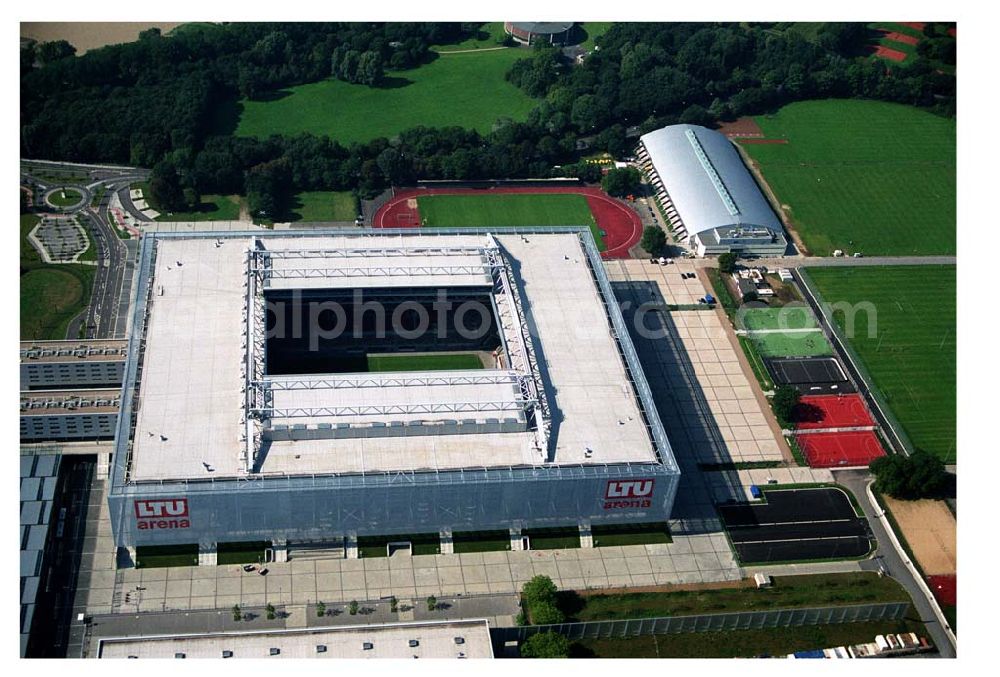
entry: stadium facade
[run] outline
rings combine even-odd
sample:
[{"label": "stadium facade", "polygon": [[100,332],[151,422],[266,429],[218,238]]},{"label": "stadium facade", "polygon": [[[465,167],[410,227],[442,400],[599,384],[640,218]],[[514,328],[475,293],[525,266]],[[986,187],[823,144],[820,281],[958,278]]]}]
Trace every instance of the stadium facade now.
[{"label": "stadium facade", "polygon": [[[109,497],[115,541],[120,548],[198,543],[201,563],[214,563],[218,543],[270,542],[279,561],[294,549],[341,545],[350,557],[360,537],[438,534],[445,546],[457,533],[509,529],[513,548],[519,548],[521,529],[667,521],[677,489],[679,471],[591,234],[584,228],[371,231],[148,234],[143,243]],[[365,354],[438,353],[443,350],[484,354],[483,370],[365,372]],[[377,332],[378,307],[392,317],[393,331]],[[455,330],[464,315],[478,317],[470,333]],[[305,331],[296,335],[288,317],[309,317]]]},{"label": "stadium facade", "polygon": [[699,256],[732,252],[747,256],[782,256],[789,245],[783,227],[732,142],[719,132],[695,125],[682,124],[668,126],[641,136],[637,153],[640,164],[656,190],[656,197],[676,236],[692,245]]}]

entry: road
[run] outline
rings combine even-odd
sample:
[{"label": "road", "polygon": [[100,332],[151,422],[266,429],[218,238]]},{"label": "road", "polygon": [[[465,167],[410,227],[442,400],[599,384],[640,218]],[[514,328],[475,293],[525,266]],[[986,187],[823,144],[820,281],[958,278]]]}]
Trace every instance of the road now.
[{"label": "road", "polygon": [[[128,310],[138,244],[135,240],[121,240],[112,224],[109,209],[111,196],[117,193],[128,211],[141,220],[149,220],[136,210],[128,194],[130,184],[148,179],[149,170],[117,166],[91,165],[33,160],[21,160],[21,181],[35,186],[36,200],[47,190],[60,185],[53,178],[65,175],[70,183],[84,187],[89,197],[102,187],[106,188],[98,205],[91,207],[90,197],[79,208],[62,211],[77,216],[89,233],[97,252],[97,265],[90,303],[86,310],[69,323],[66,339],[75,339],[81,336],[81,327],[86,327],[82,334],[87,338],[109,338],[124,337],[127,328]],[[85,186],[81,185],[81,176],[87,177]]]},{"label": "road", "polygon": [[877,540],[878,546],[874,557],[862,563],[862,567],[878,570],[879,562],[885,567],[887,574],[899,582],[909,593],[915,610],[926,627],[941,656],[949,658],[956,656],[956,648],[940,624],[931,604],[893,546],[882,522],[878,517],[880,512],[868,500],[866,489],[870,476],[867,470],[833,470],[835,481],[852,491],[866,516],[871,529]]}]

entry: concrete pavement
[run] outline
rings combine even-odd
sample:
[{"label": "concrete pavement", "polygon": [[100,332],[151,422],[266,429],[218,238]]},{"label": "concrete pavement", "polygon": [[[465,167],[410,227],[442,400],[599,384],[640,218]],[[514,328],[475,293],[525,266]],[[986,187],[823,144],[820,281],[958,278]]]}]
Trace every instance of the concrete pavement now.
[{"label": "concrete pavement", "polygon": [[860,505],[878,542],[875,558],[866,562],[866,568],[878,568],[879,562],[885,567],[886,571],[906,589],[912,600],[914,608],[925,625],[934,643],[942,657],[956,657],[956,647],[942,625],[932,604],[910,570],[905,564],[895,548],[880,516],[881,510],[869,500],[866,490],[870,477],[867,470],[833,470],[834,476],[837,482],[851,490],[857,498]]}]

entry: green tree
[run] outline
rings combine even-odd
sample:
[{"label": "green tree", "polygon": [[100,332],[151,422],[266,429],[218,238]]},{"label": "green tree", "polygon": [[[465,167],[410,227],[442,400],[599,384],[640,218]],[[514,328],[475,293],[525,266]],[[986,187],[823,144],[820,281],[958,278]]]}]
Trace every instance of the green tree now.
[{"label": "green tree", "polygon": [[559,590],[550,577],[543,575],[537,575],[525,583],[522,589],[522,597],[527,605],[543,602],[555,603],[557,591]]},{"label": "green tree", "polygon": [[640,243],[641,247],[652,255],[656,255],[662,251],[666,244],[666,234],[659,228],[655,226],[645,226]]},{"label": "green tree", "polygon": [[432,611],[436,610],[438,602],[435,596],[431,595],[432,596],[428,596],[426,601],[427,605],[428,611]]},{"label": "green tree", "polygon": [[551,631],[542,633],[537,633],[528,638],[520,647],[521,656],[528,658],[569,658],[570,641],[563,635]]},{"label": "green tree", "polygon": [[875,478],[874,488],[879,492],[904,500],[939,497],[948,482],[948,474],[941,460],[923,450],[918,450],[908,457],[897,455],[883,456],[872,461],[869,467]]},{"label": "green tree", "polygon": [[607,193],[613,196],[621,197],[638,192],[641,184],[641,174],[635,167],[626,167],[622,168],[615,168],[608,171],[602,180],[602,189]]},{"label": "green tree", "polygon": [[730,252],[726,252],[718,256],[719,272],[725,274],[731,274],[735,269],[737,258],[737,254]]},{"label": "green tree", "polygon": [[326,605],[322,601],[318,601],[315,608],[317,617],[321,617],[325,616],[326,612]]},{"label": "green tree", "polygon": [[266,618],[269,620],[273,620],[276,616],[276,612],[275,608],[271,603],[267,603],[266,608],[265,606]]},{"label": "green tree", "polygon": [[390,599],[390,611],[395,614],[398,610],[398,599],[393,595]]},{"label": "green tree", "polygon": [[366,51],[359,57],[356,76],[356,81],[361,84],[372,86],[379,84],[384,79],[384,67],[383,60],[379,52],[375,51]]},{"label": "green tree", "polygon": [[242,613],[239,605],[237,604],[232,607],[233,621],[240,621],[242,617]]},{"label": "green tree", "polygon": [[800,400],[800,393],[795,387],[788,385],[781,385],[776,390],[772,402],[772,408],[779,423],[784,429],[791,425],[794,411]]},{"label": "green tree", "polygon": [[359,608],[359,603],[355,600],[350,602],[348,610],[350,615],[357,615]]},{"label": "green tree", "polygon": [[75,55],[77,50],[66,39],[42,43],[36,46],[35,52],[38,60],[43,66]]},{"label": "green tree", "polygon": [[565,619],[565,614],[552,602],[547,600],[534,603],[530,607],[530,619],[533,625],[546,625],[562,623]]}]

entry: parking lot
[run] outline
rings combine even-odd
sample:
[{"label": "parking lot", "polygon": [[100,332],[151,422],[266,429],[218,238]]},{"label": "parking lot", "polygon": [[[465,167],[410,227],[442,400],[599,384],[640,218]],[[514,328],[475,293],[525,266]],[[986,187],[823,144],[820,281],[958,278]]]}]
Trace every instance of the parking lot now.
[{"label": "parking lot", "polygon": [[765,502],[724,506],[719,506],[719,511],[741,563],[786,562],[853,558],[866,556],[873,546],[867,520],[858,517],[845,491],[837,487],[765,491]]}]

